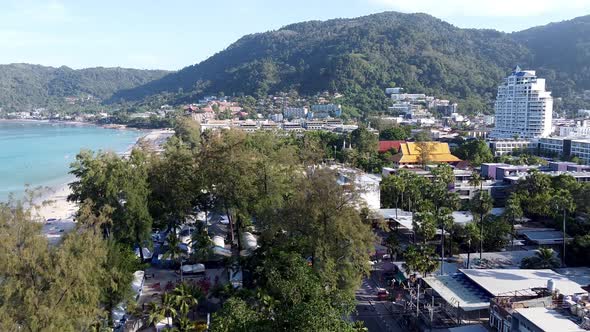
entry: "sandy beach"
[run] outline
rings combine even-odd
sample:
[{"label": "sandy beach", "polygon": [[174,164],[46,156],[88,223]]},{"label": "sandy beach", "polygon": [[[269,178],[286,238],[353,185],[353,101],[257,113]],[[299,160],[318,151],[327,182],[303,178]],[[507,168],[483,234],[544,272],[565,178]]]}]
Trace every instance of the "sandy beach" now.
[{"label": "sandy beach", "polygon": [[[37,221],[43,223],[43,232],[48,238],[50,242],[54,244],[58,243],[63,235],[72,230],[75,226],[75,215],[78,209],[77,204],[68,201],[67,198],[72,191],[67,183],[54,188],[47,188],[33,203],[38,207],[34,208],[33,215]],[[161,149],[165,141],[174,134],[174,130],[152,130],[137,141],[136,145],[141,141],[146,142],[153,146],[156,150]]]},{"label": "sandy beach", "polygon": [[67,201],[67,198],[71,191],[67,183],[55,189],[47,189],[47,192],[42,194],[42,196],[34,203],[39,206],[35,210],[35,215],[42,221],[46,221],[49,219],[68,219],[73,220],[73,216],[77,211],[77,204]]},{"label": "sandy beach", "polygon": [[42,233],[46,235],[51,244],[58,244],[63,235],[75,228],[75,223],[74,218],[77,211],[77,204],[67,201],[67,197],[71,192],[70,187],[66,184],[54,189],[48,189],[33,203],[37,206],[32,211],[33,216],[38,222],[43,223]]}]

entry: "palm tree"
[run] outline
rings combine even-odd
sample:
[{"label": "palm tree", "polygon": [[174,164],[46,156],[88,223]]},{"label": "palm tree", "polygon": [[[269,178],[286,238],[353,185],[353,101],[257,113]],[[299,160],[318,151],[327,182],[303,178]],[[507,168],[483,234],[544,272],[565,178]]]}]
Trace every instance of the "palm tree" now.
[{"label": "palm tree", "polygon": [[174,230],[172,230],[167,238],[168,245],[168,249],[164,252],[163,257],[166,258],[170,258],[175,264],[180,262],[180,269],[181,281],[182,279],[182,261],[181,256],[183,252],[182,248],[180,247],[181,243],[182,243]]},{"label": "palm tree", "polygon": [[392,260],[396,260],[397,259],[397,255],[401,253],[401,249],[399,241],[396,235],[390,232],[390,234],[385,241],[385,246],[387,247],[388,251],[388,252],[392,258]]},{"label": "palm tree", "polygon": [[156,327],[157,323],[159,323],[164,317],[162,310],[162,309],[158,304],[154,302],[150,302],[148,305],[148,309],[147,324],[148,327],[152,326]]},{"label": "palm tree", "polygon": [[482,259],[483,249],[483,225],[485,216],[490,212],[493,207],[493,199],[487,191],[479,191],[473,199],[472,199],[470,208],[473,215],[476,215],[480,217],[480,223],[479,221],[480,231],[480,259]]},{"label": "palm tree", "polygon": [[444,273],[445,238],[445,231],[452,227],[454,223],[454,219],[452,215],[452,210],[443,206],[438,212],[436,216],[437,223],[439,228],[440,227],[442,231],[441,236],[441,275],[445,274]]},{"label": "palm tree", "polygon": [[198,299],[201,295],[200,290],[193,286],[188,285],[185,283],[181,283],[171,293],[174,298],[174,301],[179,312],[181,313],[182,317],[187,317],[188,313],[190,309],[198,304]]},{"label": "palm tree", "polygon": [[553,200],[553,204],[555,208],[556,215],[561,211],[563,214],[563,220],[562,227],[563,237],[562,260],[562,265],[565,266],[566,237],[566,220],[567,212],[575,211],[575,203],[571,194],[569,190],[561,189],[554,194]]},{"label": "palm tree", "polygon": [[540,248],[535,254],[535,256],[524,258],[521,263],[521,268],[526,269],[551,269],[559,267],[560,263],[558,258],[556,257],[553,249],[547,248]]},{"label": "palm tree", "polygon": [[192,252],[191,256],[195,258],[198,261],[206,261],[213,252],[212,246],[213,248],[212,242],[208,235],[207,228],[205,223],[199,223],[196,228],[191,237],[191,242]]},{"label": "palm tree", "polygon": [[172,325],[172,319],[176,317],[177,317],[178,313],[176,309],[176,305],[174,296],[168,293],[164,293],[162,296],[162,301],[161,310],[164,317],[167,318],[167,325],[171,327]]},{"label": "palm tree", "polygon": [[511,240],[512,250],[514,250],[515,223],[518,219],[522,218],[523,214],[520,198],[515,193],[511,194],[506,203],[506,208],[504,213],[504,217],[506,220],[511,222]]}]

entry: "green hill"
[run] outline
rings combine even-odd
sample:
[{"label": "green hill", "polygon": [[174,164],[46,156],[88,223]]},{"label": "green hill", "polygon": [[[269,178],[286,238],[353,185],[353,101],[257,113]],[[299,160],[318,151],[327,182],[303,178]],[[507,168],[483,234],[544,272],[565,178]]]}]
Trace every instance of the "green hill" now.
[{"label": "green hill", "polygon": [[546,77],[551,88],[559,95],[568,95],[579,90],[590,90],[590,15],[557,23],[552,23],[545,26],[537,27],[511,34],[512,38],[527,47],[533,56],[528,65],[532,68],[537,69],[539,73]]},{"label": "green hill", "polygon": [[109,99],[114,92],[124,89],[129,89],[143,85],[153,80],[161,78],[170,72],[155,70],[144,70],[117,68],[92,68],[76,70],[64,66],[57,68],[26,64],[10,64],[8,65],[0,65],[0,108],[7,110],[25,110],[35,107],[44,107],[51,103],[63,102],[65,97],[86,97],[90,95],[101,100]]},{"label": "green hill", "polygon": [[275,31],[245,36],[223,51],[196,65],[191,66],[140,87],[116,93],[113,101],[140,99],[148,95],[163,92],[183,92],[181,100],[188,100],[203,94],[223,92],[227,95],[236,94],[262,95],[279,91],[294,89],[305,95],[326,90],[357,96],[356,100],[350,100],[352,104],[363,105],[367,108],[382,107],[376,100],[385,97],[382,89],[392,86],[403,86],[409,91],[422,92],[465,99],[475,98],[489,100],[493,97],[497,83],[515,63],[530,63],[531,56],[528,49],[520,45],[507,34],[491,30],[460,29],[433,17],[423,14],[404,14],[393,12],[388,12],[352,19],[336,19],[323,22],[315,21],[289,25]]},{"label": "green hill", "polygon": [[584,90],[590,90],[590,15],[509,34],[492,30],[462,29],[426,14],[408,14],[386,12],[357,18],[307,22],[288,25],[278,30],[244,36],[224,50],[199,63],[176,72],[148,71],[97,68],[80,70],[24,65],[0,66],[0,107],[41,104],[49,98],[83,94],[91,94],[111,103],[144,101],[155,104],[163,102],[177,104],[195,101],[206,94],[244,95],[263,96],[270,93],[293,90],[305,95],[326,91],[343,93],[346,97],[343,103],[356,108],[362,113],[385,110],[388,102],[383,90],[388,87],[400,86],[411,92],[421,92],[458,101],[463,112],[491,111],[498,84],[517,63],[523,68],[536,70],[541,77],[547,78],[548,86],[555,97],[569,97],[557,105],[573,110],[590,105],[579,97]]},{"label": "green hill", "polygon": [[549,87],[557,97],[570,97],[590,88],[590,16],[509,34],[491,30],[461,29],[429,15],[387,12],[358,18],[307,22],[289,25],[275,31],[245,36],[221,52],[198,64],[190,66],[140,87],[121,91],[115,94],[112,101],[135,100],[164,92],[176,94],[171,102],[188,102],[206,94],[224,93],[228,95],[260,95],[293,89],[305,95],[323,91],[339,92],[352,97],[346,101],[366,112],[385,107],[383,88],[394,86],[405,87],[407,91],[426,93],[458,100],[463,111],[490,111],[497,85],[517,63],[524,68],[536,69],[539,75],[547,78]]}]

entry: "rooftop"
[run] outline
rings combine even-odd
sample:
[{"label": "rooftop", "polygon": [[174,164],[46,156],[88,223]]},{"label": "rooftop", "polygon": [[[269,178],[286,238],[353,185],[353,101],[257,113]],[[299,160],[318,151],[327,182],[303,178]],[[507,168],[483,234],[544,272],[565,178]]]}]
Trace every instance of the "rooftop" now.
[{"label": "rooftop", "polygon": [[[528,229],[518,230],[518,233],[526,237],[530,241],[539,244],[556,244],[563,243],[563,232],[550,229],[532,229]],[[566,242],[572,238],[566,235]]]},{"label": "rooftop", "polygon": [[555,283],[555,288],[559,290],[561,294],[570,295],[586,292],[580,284],[563,275],[548,269],[526,270],[528,269],[460,269],[461,272],[492,295],[499,295],[518,290],[528,289],[538,287],[547,287],[548,280],[553,280]]},{"label": "rooftop", "polygon": [[545,331],[573,332],[586,331],[577,324],[568,318],[568,317],[561,314],[555,310],[549,309],[542,307],[537,307],[533,308],[519,309],[515,311],[541,329]]},{"label": "rooftop", "polygon": [[490,299],[489,295],[482,291],[462,274],[456,274],[452,275],[448,275],[428,277],[422,278],[426,283],[449,304],[455,306],[460,306],[462,310],[469,311],[485,309],[489,307]]},{"label": "rooftop", "polygon": [[[428,162],[459,162],[462,160],[451,154],[449,146],[447,143],[435,142],[424,142],[429,150],[428,157]],[[401,163],[420,163],[421,153],[421,148],[418,142],[407,142],[402,144],[401,143],[400,153],[394,156],[394,161]]]}]

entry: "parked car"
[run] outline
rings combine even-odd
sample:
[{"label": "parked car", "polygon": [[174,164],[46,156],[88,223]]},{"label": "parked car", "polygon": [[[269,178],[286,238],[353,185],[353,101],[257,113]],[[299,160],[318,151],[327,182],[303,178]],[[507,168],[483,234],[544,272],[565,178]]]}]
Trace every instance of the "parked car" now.
[{"label": "parked car", "polygon": [[389,293],[386,289],[382,288],[378,288],[377,291],[377,297],[379,301],[385,301],[389,299]]}]

